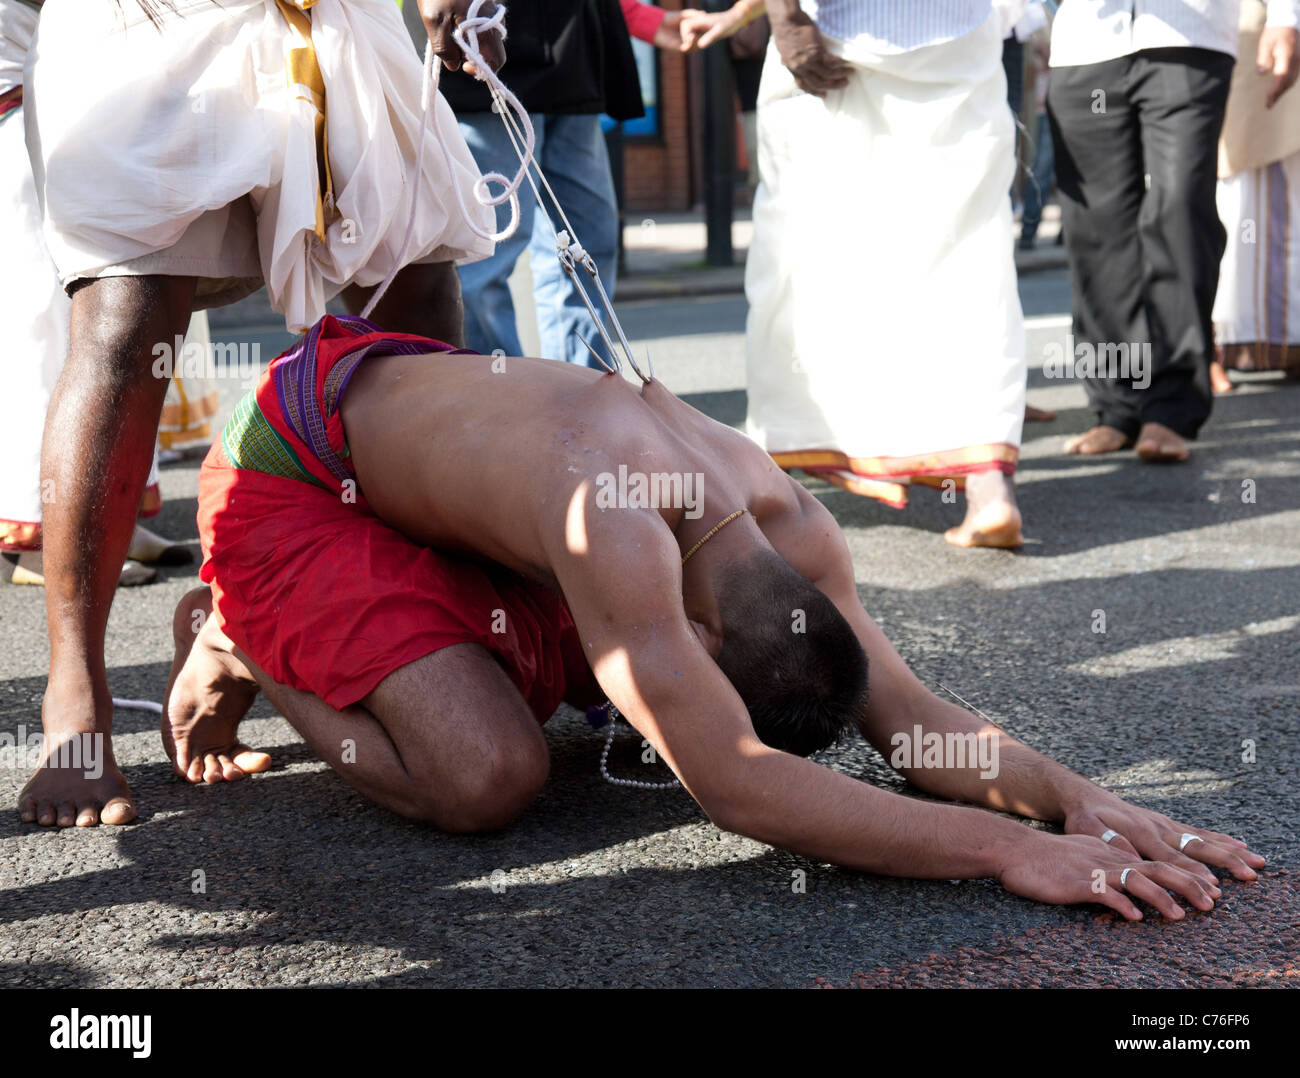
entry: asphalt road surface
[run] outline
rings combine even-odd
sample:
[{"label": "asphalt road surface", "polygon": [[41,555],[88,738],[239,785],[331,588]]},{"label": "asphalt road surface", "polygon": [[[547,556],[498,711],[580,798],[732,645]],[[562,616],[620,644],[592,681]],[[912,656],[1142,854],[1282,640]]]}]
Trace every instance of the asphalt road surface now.
[{"label": "asphalt road surface", "polygon": [[[1296,984],[1296,721],[1300,682],[1300,386],[1257,375],[1217,406],[1187,466],[1154,468],[1126,455],[1091,461],[1061,454],[1062,437],[1089,424],[1080,387],[1042,377],[1043,348],[1068,330],[1066,280],[1057,272],[1025,279],[1033,403],[1061,409],[1057,421],[1028,427],[1018,482],[1028,541],[1020,553],[954,550],[941,539],[962,509],[923,489],[904,512],[812,483],[849,535],[862,600],[927,684],[945,683],[1020,738],[1123,795],[1183,821],[1244,836],[1271,861],[1258,884],[1225,883],[1220,907],[1179,924],[1122,924],[1096,907],[1049,908],[1004,893],[994,881],[912,882],[840,870],[717,831],[684,793],[615,789],[598,776],[601,737],[573,712],[546,725],[554,773],[538,803],[513,829],[491,837],[450,837],[398,819],[349,790],[261,700],[244,729],[246,740],[273,753],[274,770],[236,785],[191,788],[172,777],[150,714],[118,712],[116,753],[139,800],[140,820],[130,827],[56,831],[21,825],[12,807],[26,772],[0,769],[0,984],[72,987],[206,985],[668,986]],[[720,297],[625,306],[626,325],[669,386],[723,421],[743,419],[743,301]],[[157,585],[119,592],[109,629],[108,662],[114,696],[160,699],[168,665],[170,609],[195,580],[193,569],[165,570]],[[41,591],[0,585],[0,732],[36,728],[47,660]],[[160,532],[193,540],[197,458],[165,468]],[[214,316],[214,338],[263,342],[266,360],[284,338],[252,303]],[[827,765],[902,792],[904,783],[860,740],[824,755]],[[640,740],[625,726],[610,763],[616,775],[663,777],[639,762]]]}]

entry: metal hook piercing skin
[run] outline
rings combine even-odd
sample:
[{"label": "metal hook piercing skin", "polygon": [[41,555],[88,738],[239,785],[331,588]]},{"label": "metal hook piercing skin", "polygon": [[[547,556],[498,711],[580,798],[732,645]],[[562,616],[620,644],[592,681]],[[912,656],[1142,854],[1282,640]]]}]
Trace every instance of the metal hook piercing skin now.
[{"label": "metal hook piercing skin", "polygon": [[600,278],[598,268],[590,253],[584,251],[582,263],[595,285],[610,322],[617,334],[623,347],[627,359],[632,368],[644,384],[654,380],[653,366],[647,353],[647,365],[650,371],[648,378],[637,365],[630,345]]},{"label": "metal hook piercing skin", "polygon": [[572,255],[564,247],[557,247],[557,256],[561,264],[569,275],[593,322],[609,350],[614,365],[612,366],[601,357],[597,356],[603,366],[611,373],[621,373],[621,364],[618,353],[594,307],[576,271],[576,266]]},{"label": "metal hook piercing skin", "polygon": [[595,349],[591,345],[588,341],[579,334],[577,328],[573,327],[571,331],[577,339],[588,351],[592,358],[605,367],[608,373],[615,373]]}]

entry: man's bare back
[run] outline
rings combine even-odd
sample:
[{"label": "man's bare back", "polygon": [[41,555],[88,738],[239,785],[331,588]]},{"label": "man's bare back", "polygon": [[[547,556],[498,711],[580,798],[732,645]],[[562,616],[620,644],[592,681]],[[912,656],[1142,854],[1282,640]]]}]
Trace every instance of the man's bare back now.
[{"label": "man's bare back", "polygon": [[656,381],[639,387],[617,376],[546,360],[463,355],[446,357],[392,356],[365,363],[354,376],[341,408],[360,488],[377,513],[405,534],[435,548],[470,553],[554,585],[555,573],[544,537],[586,524],[589,514],[605,512],[596,494],[620,474],[689,477],[675,488],[694,497],[694,504],[658,504],[655,508],[684,551],[729,511],[746,507],[761,527],[800,510],[799,488],[752,441],[685,404]]}]

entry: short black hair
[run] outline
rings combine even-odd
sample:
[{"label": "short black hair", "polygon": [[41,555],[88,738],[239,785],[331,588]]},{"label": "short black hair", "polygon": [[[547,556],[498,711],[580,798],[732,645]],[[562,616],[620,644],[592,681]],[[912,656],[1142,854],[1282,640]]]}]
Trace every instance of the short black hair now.
[{"label": "short black hair", "polygon": [[868,660],[853,630],[832,602],[774,551],[767,550],[727,569],[720,581],[716,596],[721,617],[723,644],[716,661],[745,703],[757,735],[766,745],[804,757],[835,744],[854,726],[865,705],[868,685]]}]

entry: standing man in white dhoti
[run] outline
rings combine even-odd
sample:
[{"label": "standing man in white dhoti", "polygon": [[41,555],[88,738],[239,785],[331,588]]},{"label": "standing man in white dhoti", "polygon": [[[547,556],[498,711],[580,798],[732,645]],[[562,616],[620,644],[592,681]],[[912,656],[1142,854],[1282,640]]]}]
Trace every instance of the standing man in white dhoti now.
[{"label": "standing man in white dhoti", "polygon": [[1002,27],[988,0],[768,0],[773,33],[758,103],[760,185],[754,207],[754,239],[746,268],[749,430],[782,466],[816,473],[845,488],[902,507],[911,483],[966,487],[965,521],[944,536],[954,545],[1016,547],[1022,540],[1013,484],[1026,402],[1023,321],[1016,287],[1008,191],[1014,167],[1013,129],[1001,60]]},{"label": "standing man in white dhoti", "polygon": [[1260,43],[1266,30],[1267,8],[1263,0],[1241,0],[1238,57],[1232,76],[1218,159],[1217,206],[1227,237],[1212,314],[1217,355],[1222,359],[1211,366],[1211,383],[1216,394],[1234,388],[1223,367],[1246,371],[1282,370],[1288,379],[1300,379],[1300,94],[1279,94],[1277,74],[1259,62]]},{"label": "standing man in white dhoti", "polygon": [[[6,243],[0,259],[0,321],[6,326],[6,345],[0,364],[4,393],[0,395],[0,549],[7,578],[14,584],[42,585],[43,504],[55,491],[41,485],[40,470],[42,431],[48,404],[67,355],[70,305],[44,243],[40,209],[24,135],[23,72],[26,57],[37,30],[40,0],[0,0],[0,203]],[[189,561],[192,556],[186,547],[170,543],[137,523],[126,562],[119,572],[118,583],[127,586],[149,583],[157,574],[144,563]],[[140,517],[156,515],[162,505],[156,455],[140,507]]]},{"label": "standing man in white dhoti", "polygon": [[[104,638],[112,595],[144,484],[168,380],[154,376],[155,345],[183,333],[192,310],[233,301],[263,284],[293,330],[313,325],[335,294],[357,310],[400,259],[407,264],[372,315],[384,327],[460,343],[463,321],[454,261],[489,255],[493,214],[470,194],[479,174],[444,101],[436,97],[437,138],[430,132],[419,176],[414,163],[421,125],[420,70],[395,3],[385,0],[48,0],[26,65],[26,131],[51,254],[72,300],[70,350],[45,425],[42,477],[56,495],[45,507],[45,578],[52,664],[42,712],[48,751],[75,737],[100,739],[102,776],[42,765],[19,797],[23,820],[63,826],[128,823],[137,811],[110,747],[112,708],[104,661]],[[434,50],[452,68],[464,59],[450,32],[470,7],[469,0],[418,0]],[[480,37],[482,55],[495,67],[505,58],[499,33]],[[476,232],[458,206],[455,189],[476,220]]]}]

